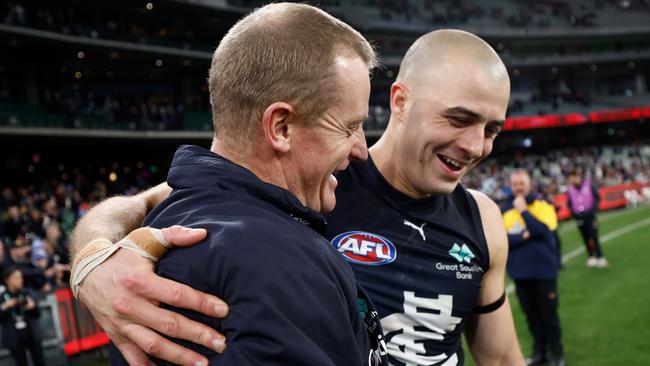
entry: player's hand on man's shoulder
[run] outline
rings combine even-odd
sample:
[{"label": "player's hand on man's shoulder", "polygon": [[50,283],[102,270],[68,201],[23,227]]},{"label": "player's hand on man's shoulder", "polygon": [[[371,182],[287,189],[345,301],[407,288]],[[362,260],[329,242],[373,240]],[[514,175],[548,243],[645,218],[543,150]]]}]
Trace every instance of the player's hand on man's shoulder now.
[{"label": "player's hand on man's shoulder", "polygon": [[[187,286],[158,276],[154,273],[152,262],[131,250],[120,249],[105,261],[90,272],[84,280],[79,292],[79,298],[85,303],[130,365],[147,365],[152,364],[147,355],[177,364],[194,366],[207,365],[207,360],[201,355],[168,340],[163,335],[196,343],[218,352],[225,351],[225,340],[222,335],[205,325],[188,319],[181,315],[159,307],[160,302],[179,308],[193,310],[208,316],[221,318],[227,316],[228,308],[224,302],[213,296],[193,289]],[[170,244],[176,246],[185,246],[192,245],[204,239],[206,235],[205,230],[190,229],[178,226],[162,229],[163,238]],[[161,244],[155,235],[142,235],[143,227],[129,234],[124,240],[128,239],[140,248],[155,248]]]}]

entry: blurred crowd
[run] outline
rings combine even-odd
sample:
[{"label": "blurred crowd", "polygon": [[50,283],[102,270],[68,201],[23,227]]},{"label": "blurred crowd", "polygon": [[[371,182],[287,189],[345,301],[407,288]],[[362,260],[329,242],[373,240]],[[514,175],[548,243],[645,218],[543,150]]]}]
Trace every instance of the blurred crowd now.
[{"label": "blurred crowd", "polygon": [[48,119],[52,121],[59,119],[63,126],[69,128],[101,128],[135,130],[178,130],[184,128],[185,114],[185,105],[176,101],[174,97],[168,94],[126,93],[95,92],[91,91],[86,92],[46,87],[42,87],[39,91],[39,104],[28,108],[15,107],[25,105],[7,88],[0,88],[0,107],[5,109],[8,120],[4,122],[9,126],[30,125],[29,119],[40,113],[48,115]]},{"label": "blurred crowd", "polygon": [[71,128],[82,127],[82,121],[87,119],[117,126],[113,128],[136,130],[169,130],[182,129],[185,109],[183,103],[176,103],[173,97],[164,95],[136,96],[115,96],[110,94],[98,95],[92,92],[82,93],[72,93],[64,94],[60,91],[52,91],[46,88],[43,93],[42,104],[48,112],[65,113],[67,126]]},{"label": "blurred crowd", "polygon": [[30,186],[14,188],[4,187],[1,193],[0,208],[2,219],[0,223],[0,238],[2,242],[0,253],[2,266],[17,265],[23,273],[27,287],[46,292],[65,285],[66,274],[69,270],[69,262],[68,239],[74,224],[88,203],[81,196],[79,191],[61,184],[53,186],[46,184],[40,187]]},{"label": "blurred crowd", "polygon": [[598,186],[610,186],[636,182],[650,182],[650,144],[639,144],[637,145],[609,146],[592,146],[551,150],[541,154],[517,154],[513,156],[505,156],[489,158],[471,171],[464,179],[465,187],[477,189],[485,193],[498,202],[508,197],[510,193],[507,183],[509,175],[514,169],[523,169],[529,172],[533,182],[536,182],[538,191],[547,197],[566,192],[568,188],[568,175],[572,172],[578,170],[591,177]]},{"label": "blurred crowd", "polygon": [[[112,193],[103,181],[85,182],[83,177],[78,176],[76,182],[66,183],[54,180],[14,187],[10,186],[2,187],[0,194],[0,273],[5,268],[16,266],[22,271],[26,287],[46,293],[60,287],[68,287],[70,263],[69,254],[69,240],[76,221],[87,212],[92,205],[102,200]],[[119,193],[132,194],[137,193],[144,184],[134,180],[127,190]]]}]

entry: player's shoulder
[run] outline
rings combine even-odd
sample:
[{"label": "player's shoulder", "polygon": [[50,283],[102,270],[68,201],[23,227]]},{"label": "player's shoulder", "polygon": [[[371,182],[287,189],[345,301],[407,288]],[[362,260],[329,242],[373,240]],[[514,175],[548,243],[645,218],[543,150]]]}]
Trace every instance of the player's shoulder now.
[{"label": "player's shoulder", "polygon": [[485,194],[477,190],[471,189],[467,189],[467,191],[472,197],[476,202],[480,212],[483,217],[484,213],[486,215],[490,215],[498,214],[500,217],[500,210],[497,204],[489,197]]},{"label": "player's shoulder", "polygon": [[505,233],[505,227],[500,209],[496,203],[489,197],[483,193],[476,190],[468,189],[468,191],[476,201],[481,217],[484,232],[491,258],[497,257],[507,252],[507,237]]}]

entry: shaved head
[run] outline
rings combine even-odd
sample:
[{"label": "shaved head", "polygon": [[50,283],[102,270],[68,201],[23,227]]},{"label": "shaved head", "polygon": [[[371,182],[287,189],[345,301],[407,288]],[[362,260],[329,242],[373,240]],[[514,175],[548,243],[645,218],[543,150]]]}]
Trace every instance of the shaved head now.
[{"label": "shaved head", "polygon": [[510,84],[507,70],[497,54],[485,41],[467,32],[455,30],[438,30],[424,35],[417,39],[405,54],[396,80],[391,86],[390,102],[391,116],[386,130],[380,139],[370,150],[373,161],[391,184],[403,193],[415,198],[448,194],[455,190],[462,177],[492,151],[494,140],[504,126],[510,93]]},{"label": "shaved head", "polygon": [[460,67],[467,68],[468,72],[475,73],[480,73],[496,82],[505,82],[509,84],[509,80],[506,67],[492,47],[482,39],[470,33],[459,30],[446,29],[431,32],[417,39],[404,56],[396,81],[414,88],[424,84],[423,76],[440,75],[445,75],[450,66],[457,73]]}]

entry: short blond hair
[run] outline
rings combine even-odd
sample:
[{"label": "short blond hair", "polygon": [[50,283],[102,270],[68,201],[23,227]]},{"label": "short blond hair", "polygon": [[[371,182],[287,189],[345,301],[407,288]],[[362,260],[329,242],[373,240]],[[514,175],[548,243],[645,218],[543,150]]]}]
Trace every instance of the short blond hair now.
[{"label": "short blond hair", "polygon": [[361,34],[345,23],[317,8],[305,4],[276,3],[255,10],[233,26],[221,41],[214,54],[209,74],[209,87],[215,133],[218,138],[240,140],[251,135],[267,106],[278,101],[289,103],[303,119],[308,119],[323,113],[337,100],[333,67],[335,57],[354,55],[360,57],[371,71],[376,66],[377,56],[372,46]]}]

